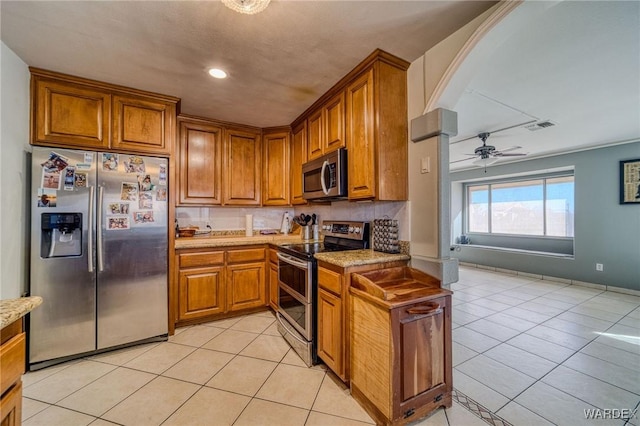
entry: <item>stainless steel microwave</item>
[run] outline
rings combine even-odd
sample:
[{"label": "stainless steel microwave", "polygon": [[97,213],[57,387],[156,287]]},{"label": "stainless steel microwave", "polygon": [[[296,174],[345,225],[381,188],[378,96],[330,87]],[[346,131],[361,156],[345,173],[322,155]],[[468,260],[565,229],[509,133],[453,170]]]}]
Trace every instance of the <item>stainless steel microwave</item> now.
[{"label": "stainless steel microwave", "polygon": [[347,151],[343,148],[308,162],[304,164],[302,168],[303,178],[303,198],[307,200],[318,200],[345,199],[347,195]]}]

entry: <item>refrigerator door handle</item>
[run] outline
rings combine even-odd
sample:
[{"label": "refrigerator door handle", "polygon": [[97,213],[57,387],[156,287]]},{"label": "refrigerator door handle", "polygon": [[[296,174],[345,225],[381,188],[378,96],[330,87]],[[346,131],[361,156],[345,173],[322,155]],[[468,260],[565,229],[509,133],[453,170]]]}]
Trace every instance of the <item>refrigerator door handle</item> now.
[{"label": "refrigerator door handle", "polygon": [[103,186],[98,186],[97,226],[97,259],[98,271],[101,272],[104,270],[103,254],[102,250],[103,244],[103,237],[102,233],[103,221]]},{"label": "refrigerator door handle", "polygon": [[94,226],[93,222],[94,212],[94,187],[90,185],[89,190],[89,194],[88,217],[88,246],[87,250],[88,266],[88,272],[94,272],[93,243],[93,230]]}]

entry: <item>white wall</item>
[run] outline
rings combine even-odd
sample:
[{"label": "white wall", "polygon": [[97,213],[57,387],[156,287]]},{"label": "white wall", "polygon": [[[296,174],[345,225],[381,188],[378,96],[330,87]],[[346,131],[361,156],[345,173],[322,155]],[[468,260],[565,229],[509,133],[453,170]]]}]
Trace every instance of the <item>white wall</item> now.
[{"label": "white wall", "polygon": [[19,57],[4,44],[0,42],[0,174],[0,266],[0,299],[18,298],[28,287],[28,256],[29,215],[27,198],[29,182],[27,163],[27,153],[31,151],[29,143],[29,83],[30,77],[28,67]]}]

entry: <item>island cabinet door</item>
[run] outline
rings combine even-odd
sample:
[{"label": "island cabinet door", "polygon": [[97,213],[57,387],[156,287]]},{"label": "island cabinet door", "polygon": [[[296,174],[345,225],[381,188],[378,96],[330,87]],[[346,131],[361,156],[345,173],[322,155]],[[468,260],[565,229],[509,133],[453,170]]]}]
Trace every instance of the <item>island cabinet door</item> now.
[{"label": "island cabinet door", "polygon": [[343,359],[344,355],[342,329],[343,325],[342,320],[342,302],[340,298],[322,289],[318,289],[318,343],[318,356],[339,376],[344,379],[345,375]]},{"label": "island cabinet door", "polygon": [[403,402],[430,390],[435,390],[445,384],[446,376],[446,362],[447,334],[445,328],[445,313],[447,309],[445,298],[439,298],[400,309],[399,315],[400,329],[400,352],[399,357],[402,381],[401,388]]},{"label": "island cabinet door", "polygon": [[224,270],[224,266],[200,268],[180,271],[179,278],[179,320],[189,320],[208,316],[225,312],[226,308]]}]

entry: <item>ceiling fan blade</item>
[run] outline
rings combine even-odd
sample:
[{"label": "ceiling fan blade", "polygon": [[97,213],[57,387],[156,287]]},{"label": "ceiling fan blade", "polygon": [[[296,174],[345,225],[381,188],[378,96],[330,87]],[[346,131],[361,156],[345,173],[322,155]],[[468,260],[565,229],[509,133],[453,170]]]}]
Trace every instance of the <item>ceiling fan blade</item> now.
[{"label": "ceiling fan blade", "polygon": [[520,146],[514,146],[502,150],[498,150],[502,153],[503,153],[519,149],[523,148]]},{"label": "ceiling fan blade", "polygon": [[460,160],[452,161],[448,164],[450,164],[456,163],[464,161],[473,160],[475,158],[475,154],[474,157],[462,159]]},{"label": "ceiling fan blade", "polygon": [[497,153],[492,154],[496,157],[500,157],[515,156],[525,156],[528,154],[524,153],[509,153],[505,154],[505,153],[500,152],[498,153]]}]

